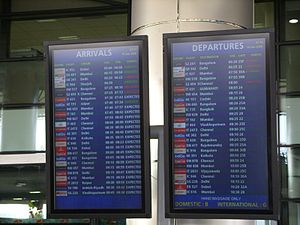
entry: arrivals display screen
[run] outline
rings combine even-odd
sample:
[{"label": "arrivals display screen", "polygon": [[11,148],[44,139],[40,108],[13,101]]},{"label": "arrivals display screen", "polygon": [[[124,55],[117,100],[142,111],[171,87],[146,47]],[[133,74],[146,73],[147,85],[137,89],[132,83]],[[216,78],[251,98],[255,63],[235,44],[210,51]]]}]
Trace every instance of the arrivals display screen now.
[{"label": "arrivals display screen", "polygon": [[277,213],[276,208],[277,185],[275,119],[275,81],[272,64],[272,33],[265,31],[255,31],[231,31],[198,33],[166,34],[164,38],[165,53],[164,57],[165,67],[164,79],[165,83],[165,106],[166,172],[166,200],[167,216],[172,217],[199,218],[217,218],[216,213],[221,218],[263,218],[272,217]]},{"label": "arrivals display screen", "polygon": [[117,40],[109,40],[89,42],[51,42],[46,44],[48,68],[47,91],[47,160],[49,179],[49,216],[57,216],[80,217],[84,216],[133,217],[149,217],[151,205],[149,147],[148,83],[147,40],[146,36],[140,36]]}]

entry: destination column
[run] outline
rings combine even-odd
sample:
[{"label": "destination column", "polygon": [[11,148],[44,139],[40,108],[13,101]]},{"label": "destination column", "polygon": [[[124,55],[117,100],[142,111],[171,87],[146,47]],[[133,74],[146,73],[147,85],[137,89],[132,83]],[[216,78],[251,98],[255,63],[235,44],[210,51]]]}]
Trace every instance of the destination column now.
[{"label": "destination column", "polygon": [[80,114],[80,134],[78,142],[80,143],[81,149],[81,185],[82,195],[88,195],[98,193],[103,190],[103,185],[95,182],[97,179],[97,168],[100,169],[97,164],[98,159],[101,155],[98,150],[100,146],[96,141],[98,135],[96,129],[98,125],[97,116],[101,110],[101,109],[97,103],[100,99],[98,98],[97,79],[98,81],[96,70],[94,69],[96,65],[93,61],[89,61],[84,59],[78,63],[79,77],[79,82],[78,86],[80,89],[78,94],[80,94],[80,106],[79,110]]}]

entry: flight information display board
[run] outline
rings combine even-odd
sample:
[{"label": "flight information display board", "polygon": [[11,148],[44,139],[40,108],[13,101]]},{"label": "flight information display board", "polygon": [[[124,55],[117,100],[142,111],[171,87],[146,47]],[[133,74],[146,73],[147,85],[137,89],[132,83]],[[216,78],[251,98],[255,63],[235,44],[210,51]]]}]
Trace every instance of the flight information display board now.
[{"label": "flight information display board", "polygon": [[47,159],[49,179],[49,206],[48,210],[50,216],[84,217],[88,216],[115,217],[150,217],[151,201],[149,143],[148,86],[147,36],[137,36],[123,39],[88,42],[51,42],[46,44],[49,76],[47,80]]},{"label": "flight information display board", "polygon": [[275,218],[277,211],[277,169],[276,162],[275,81],[272,64],[271,33],[265,31],[234,31],[173,34],[164,35],[165,89],[165,121],[166,177],[166,212],[168,217],[203,218],[233,218]]}]

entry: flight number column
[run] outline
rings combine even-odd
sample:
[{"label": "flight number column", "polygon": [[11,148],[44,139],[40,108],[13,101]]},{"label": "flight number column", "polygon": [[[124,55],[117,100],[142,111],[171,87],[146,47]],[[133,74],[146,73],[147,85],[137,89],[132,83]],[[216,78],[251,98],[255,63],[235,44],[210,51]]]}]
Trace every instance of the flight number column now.
[{"label": "flight number column", "polygon": [[199,153],[197,150],[199,146],[197,139],[199,138],[197,125],[199,121],[198,103],[197,102],[198,96],[197,83],[198,79],[197,75],[198,69],[198,63],[194,56],[192,58],[186,61],[184,65],[185,71],[185,96],[186,130],[186,169],[187,177],[186,181],[187,185],[187,194],[199,194],[201,186],[199,182],[200,178],[199,173]]},{"label": "flight number column", "polygon": [[78,128],[80,125],[79,118],[80,116],[78,111],[79,107],[77,103],[79,97],[77,94],[77,88],[78,76],[76,68],[74,63],[66,64],[66,103],[65,101],[66,107],[66,137],[67,159],[67,175],[68,183],[67,192],[68,196],[71,195],[78,195],[79,193],[80,185],[79,181],[80,177],[79,170],[78,157],[80,157],[79,152],[81,145],[77,141],[77,137],[79,134]]}]

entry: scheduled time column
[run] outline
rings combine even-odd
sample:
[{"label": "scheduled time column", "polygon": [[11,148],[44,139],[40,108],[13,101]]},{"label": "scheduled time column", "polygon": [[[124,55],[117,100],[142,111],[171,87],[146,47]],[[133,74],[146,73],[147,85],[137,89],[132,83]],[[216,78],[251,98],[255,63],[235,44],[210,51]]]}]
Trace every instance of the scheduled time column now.
[{"label": "scheduled time column", "polygon": [[240,195],[246,193],[247,185],[247,166],[246,162],[247,150],[247,142],[246,129],[247,125],[245,119],[245,113],[247,109],[247,98],[244,92],[244,82],[246,78],[246,72],[244,68],[245,58],[245,54],[231,54],[228,63],[228,91],[229,95],[228,99],[229,107],[229,113],[228,117],[229,123],[229,151],[230,173],[230,193]]}]

